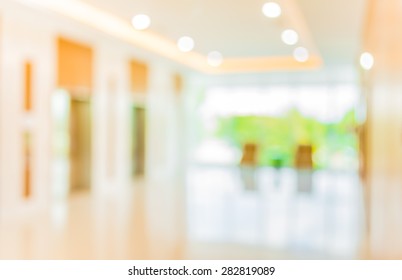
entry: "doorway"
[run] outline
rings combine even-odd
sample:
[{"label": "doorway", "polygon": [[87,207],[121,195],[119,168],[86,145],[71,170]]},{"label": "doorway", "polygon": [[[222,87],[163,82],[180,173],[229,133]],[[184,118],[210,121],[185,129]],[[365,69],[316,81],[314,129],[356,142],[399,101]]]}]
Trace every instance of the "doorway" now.
[{"label": "doorway", "polygon": [[72,193],[90,190],[92,173],[91,162],[92,137],[91,126],[91,101],[89,97],[77,97],[68,91],[60,89],[53,95],[52,100],[53,146],[53,161],[52,168],[53,178],[52,183],[54,195],[61,198],[66,197]]},{"label": "doorway", "polygon": [[132,121],[132,177],[143,177],[145,174],[145,164],[146,136],[145,138],[146,130],[146,109],[143,107],[133,106],[131,115]]},{"label": "doorway", "polygon": [[69,125],[70,133],[70,192],[90,190],[91,182],[91,103],[89,98],[81,99],[72,98],[70,102],[70,115],[69,119],[70,127]]}]

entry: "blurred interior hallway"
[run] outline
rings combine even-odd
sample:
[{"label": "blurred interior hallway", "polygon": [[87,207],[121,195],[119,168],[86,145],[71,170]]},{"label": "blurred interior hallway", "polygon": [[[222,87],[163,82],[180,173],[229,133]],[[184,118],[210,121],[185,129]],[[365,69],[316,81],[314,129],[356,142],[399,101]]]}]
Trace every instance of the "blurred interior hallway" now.
[{"label": "blurred interior hallway", "polygon": [[[402,2],[398,0],[353,0],[331,1],[294,0],[266,1],[252,0],[235,4],[230,1],[128,0],[1,0],[0,6],[0,259],[353,259],[402,259],[402,171],[402,97],[401,93],[402,57]],[[152,19],[140,17],[139,24],[132,16],[147,12]]]},{"label": "blurred interior hallway", "polygon": [[[74,195],[67,201],[55,202],[50,211],[3,221],[0,236],[1,258],[31,259],[305,259],[352,259],[364,257],[362,239],[364,235],[362,195],[358,177],[352,172],[316,172],[313,178],[313,193],[298,193],[296,189],[296,175],[293,169],[276,170],[268,168],[258,170],[256,190],[249,190],[243,186],[238,168],[195,166],[189,170],[189,181],[186,187],[176,184],[148,184],[140,183],[120,193],[91,196],[87,193]],[[272,181],[278,171],[278,183]]]}]

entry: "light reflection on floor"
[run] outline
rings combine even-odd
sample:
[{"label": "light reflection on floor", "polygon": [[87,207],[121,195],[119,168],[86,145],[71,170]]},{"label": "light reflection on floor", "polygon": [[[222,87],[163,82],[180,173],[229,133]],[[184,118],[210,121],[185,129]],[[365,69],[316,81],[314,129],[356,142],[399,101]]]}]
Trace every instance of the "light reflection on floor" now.
[{"label": "light reflection on floor", "polygon": [[353,173],[318,171],[313,175],[313,188],[311,193],[298,193],[296,187],[296,175],[293,170],[285,169],[278,172],[272,169],[259,169],[257,179],[257,188],[253,190],[245,189],[238,169],[225,167],[191,167],[186,186],[176,183],[149,184],[137,183],[121,192],[94,195],[78,194],[71,197],[68,202],[59,201],[53,204],[52,210],[36,215],[24,216],[0,222],[0,258],[13,259],[202,259],[285,259],[358,258],[362,233],[362,197],[357,176]]},{"label": "light reflection on floor", "polygon": [[358,258],[359,254],[363,231],[362,195],[358,177],[353,173],[316,171],[313,176],[313,187],[311,193],[297,192],[296,171],[289,169],[277,170],[264,168],[257,171],[257,185],[255,190],[247,190],[242,182],[240,173],[237,169],[217,168],[205,168],[196,170],[191,178],[188,196],[188,215],[190,239],[205,242],[228,244],[247,245],[257,247],[264,247],[268,251],[285,252],[291,258]]}]

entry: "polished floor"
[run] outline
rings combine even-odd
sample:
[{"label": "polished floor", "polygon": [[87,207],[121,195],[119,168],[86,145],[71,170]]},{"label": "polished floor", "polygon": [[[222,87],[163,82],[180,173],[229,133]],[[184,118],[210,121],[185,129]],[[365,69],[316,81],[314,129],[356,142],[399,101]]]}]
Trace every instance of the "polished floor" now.
[{"label": "polished floor", "polygon": [[131,186],[120,191],[99,194],[79,193],[71,196],[68,200],[55,202],[49,211],[0,222],[0,258],[7,259],[350,259],[361,258],[364,235],[364,218],[361,186],[355,172],[317,171],[313,173],[311,190],[300,191],[296,172],[291,169],[278,170],[267,168],[259,168],[252,177],[235,167],[192,166],[188,171],[187,179],[179,183],[154,183],[136,182]]}]

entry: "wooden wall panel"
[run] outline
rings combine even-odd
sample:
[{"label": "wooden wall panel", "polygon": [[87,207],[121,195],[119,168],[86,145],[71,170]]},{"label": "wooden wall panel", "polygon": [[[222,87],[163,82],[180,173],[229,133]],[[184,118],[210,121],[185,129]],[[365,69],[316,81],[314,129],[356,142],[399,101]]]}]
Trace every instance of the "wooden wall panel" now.
[{"label": "wooden wall panel", "polygon": [[31,110],[32,108],[32,65],[30,62],[26,62],[25,65],[24,74],[25,72],[24,83],[25,88],[24,91],[24,110],[27,112]]},{"label": "wooden wall panel", "polygon": [[135,60],[131,60],[130,63],[130,88],[132,93],[139,94],[145,94],[148,90],[148,66],[144,63],[140,61]]},{"label": "wooden wall panel", "polygon": [[400,259],[402,255],[402,226],[400,213],[402,213],[402,174],[401,170],[402,164],[402,98],[401,94],[402,82],[401,78],[402,68],[402,38],[399,29],[402,24],[401,0],[370,0],[367,4],[367,17],[364,29],[364,50],[368,50],[373,54],[375,61],[373,68],[369,71],[362,71],[362,89],[367,99],[367,121],[364,126],[363,138],[366,177],[364,188],[368,229],[368,257],[378,259]]},{"label": "wooden wall panel", "polygon": [[92,82],[93,68],[92,70],[93,52],[90,47],[59,37],[57,42],[58,56],[58,86],[64,88],[77,88],[92,89]]},{"label": "wooden wall panel", "polygon": [[173,77],[174,90],[176,95],[180,95],[182,91],[183,85],[183,79],[181,75],[177,73]]},{"label": "wooden wall panel", "polygon": [[[24,160],[23,173],[23,186],[22,194],[24,198],[30,198],[32,191],[32,179],[31,181],[32,173],[31,155],[32,145],[31,141],[32,135],[31,137],[31,132],[28,128],[24,128],[27,130],[23,134],[23,156]],[[32,65],[29,61],[24,64],[24,83],[23,106],[24,112],[29,113],[32,109],[32,97],[33,99],[32,92]],[[29,115],[26,116],[29,117]]]}]

